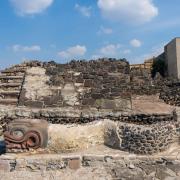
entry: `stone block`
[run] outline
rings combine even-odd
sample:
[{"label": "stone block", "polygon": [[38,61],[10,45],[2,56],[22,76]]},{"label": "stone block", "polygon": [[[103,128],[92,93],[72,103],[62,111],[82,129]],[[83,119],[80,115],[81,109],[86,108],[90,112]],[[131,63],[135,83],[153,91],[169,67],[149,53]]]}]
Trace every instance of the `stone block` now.
[{"label": "stone block", "polygon": [[30,101],[25,101],[24,104],[25,106],[37,108],[43,108],[44,104],[43,101],[34,101],[28,100]]},{"label": "stone block", "polygon": [[90,96],[94,99],[99,99],[103,98],[103,94],[99,93],[94,93]]},{"label": "stone block", "polygon": [[6,172],[10,172],[11,170],[10,162],[6,160],[1,160],[0,158],[0,171]]},{"label": "stone block", "polygon": [[93,87],[94,86],[93,81],[94,80],[89,79],[85,79],[84,83],[84,87]]},{"label": "stone block", "polygon": [[76,83],[83,83],[84,81],[85,80],[81,77],[79,77],[76,79]]},{"label": "stone block", "polygon": [[117,131],[117,124],[115,122],[109,121],[105,121],[104,134],[104,141],[105,145],[115,148],[119,148],[120,142],[121,141],[118,136]]},{"label": "stone block", "polygon": [[79,169],[81,165],[81,160],[78,158],[73,158],[75,159],[71,159],[68,161],[68,165],[70,169],[75,170]]},{"label": "stone block", "polygon": [[90,98],[86,99],[88,98],[82,100],[82,105],[92,105],[90,106],[94,105],[95,101],[94,99]]},{"label": "stone block", "polygon": [[57,104],[59,100],[62,100],[61,96],[57,94],[52,95],[54,96],[44,97],[43,102],[44,100],[44,105],[48,105],[49,106],[55,104]]}]

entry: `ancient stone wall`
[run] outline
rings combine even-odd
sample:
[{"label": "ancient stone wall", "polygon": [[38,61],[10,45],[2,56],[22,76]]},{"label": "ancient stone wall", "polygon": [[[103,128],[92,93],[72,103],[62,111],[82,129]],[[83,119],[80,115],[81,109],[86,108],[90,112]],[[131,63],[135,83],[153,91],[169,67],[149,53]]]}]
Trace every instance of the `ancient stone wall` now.
[{"label": "ancient stone wall", "polygon": [[99,120],[109,119],[113,121],[129,123],[137,124],[142,125],[148,125],[155,124],[161,122],[171,122],[175,121],[175,115],[173,114],[138,114],[130,113],[132,112],[127,113],[108,111],[93,109],[90,110],[86,109],[81,110],[79,109],[66,108],[57,109],[59,108],[49,109],[43,109],[37,110],[39,109],[19,108],[12,108],[9,107],[0,109],[0,124],[2,125],[7,123],[14,119],[20,119],[24,118],[33,119],[44,119],[53,124],[84,124]]},{"label": "ancient stone wall", "polygon": [[68,64],[52,64],[44,63],[43,66],[38,66],[27,69],[24,85],[21,94],[19,104],[21,106],[37,107],[41,108],[52,107],[60,107],[71,106],[81,108],[112,109],[119,111],[126,109],[131,109],[131,98],[130,94],[126,90],[126,85],[130,82],[129,69],[129,65],[126,61],[122,60],[106,59],[96,61],[73,61]]},{"label": "ancient stone wall", "polygon": [[151,78],[151,71],[150,69],[132,68],[130,72],[131,81],[130,90],[131,94],[136,95],[152,95],[156,94],[160,92],[162,87],[162,81],[161,83],[157,82]]},{"label": "ancient stone wall", "polygon": [[[150,95],[160,93],[163,89],[167,87],[167,82],[172,82],[172,80],[164,79],[160,77],[152,79],[149,69],[132,68],[130,70],[128,62],[124,60],[106,59],[102,59],[95,61],[72,61],[67,64],[58,64],[54,62],[50,62],[46,63],[44,62],[32,61],[11,67],[2,72],[2,80],[10,78],[9,80],[11,83],[5,86],[12,89],[7,89],[1,92],[2,97],[8,97],[1,100],[0,104],[12,104],[14,102],[20,106],[25,106],[35,108],[63,107],[72,106],[79,108],[113,109],[119,111],[123,111],[126,109],[131,109],[131,95]],[[20,78],[19,73],[24,74],[25,72],[25,79],[23,75],[20,80],[21,81],[17,88],[12,83],[12,79],[15,83]],[[17,99],[14,99],[15,95]]]},{"label": "ancient stone wall", "polygon": [[147,116],[140,115],[132,116],[134,115],[127,117],[127,120],[125,117],[125,122],[121,121],[117,122],[108,121],[110,122],[105,125],[105,144],[111,147],[121,149],[121,150],[137,154],[152,154],[164,151],[168,149],[175,142],[179,142],[178,137],[179,139],[180,133],[180,124],[177,120],[175,115],[173,119],[170,115],[169,118],[167,115],[163,117],[151,115]]},{"label": "ancient stone wall", "polygon": [[178,143],[180,141],[178,139],[180,135],[180,126],[179,122],[175,113],[171,114],[134,114],[128,113],[123,114],[118,112],[97,111],[99,110],[94,109],[94,111],[88,110],[78,110],[70,108],[46,110],[45,109],[39,110],[34,109],[12,108],[12,109],[9,108],[5,109],[0,109],[0,124],[5,125],[13,120],[18,119],[41,119],[49,121],[49,128],[48,132],[49,138],[48,147],[51,151],[55,152],[74,151],[79,149],[83,149],[95,145],[100,144],[104,144],[113,148],[134,153],[143,154],[152,154],[160,152],[168,149],[174,142]]},{"label": "ancient stone wall", "polygon": [[140,154],[153,154],[167,150],[178,138],[178,131],[175,123],[159,123],[154,125],[148,126],[137,125],[131,124],[119,123],[118,126],[118,132],[117,130],[118,135],[121,139],[120,149],[127,151],[131,153]]}]

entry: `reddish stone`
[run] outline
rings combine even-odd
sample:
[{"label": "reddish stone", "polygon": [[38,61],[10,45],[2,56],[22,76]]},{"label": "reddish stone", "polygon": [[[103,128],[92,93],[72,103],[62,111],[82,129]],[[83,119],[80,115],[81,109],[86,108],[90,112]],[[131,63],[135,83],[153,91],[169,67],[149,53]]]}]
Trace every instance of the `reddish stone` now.
[{"label": "reddish stone", "polygon": [[73,159],[69,160],[68,164],[70,169],[76,170],[80,168],[81,163],[80,159]]},{"label": "reddish stone", "polygon": [[0,171],[9,172],[10,172],[10,168],[11,170],[10,166],[9,161],[4,160],[0,160]]}]

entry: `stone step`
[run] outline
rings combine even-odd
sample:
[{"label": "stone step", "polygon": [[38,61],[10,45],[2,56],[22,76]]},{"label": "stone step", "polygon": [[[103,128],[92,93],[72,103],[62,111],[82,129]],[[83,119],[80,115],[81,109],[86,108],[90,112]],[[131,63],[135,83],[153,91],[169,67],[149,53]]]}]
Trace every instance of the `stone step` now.
[{"label": "stone step", "polygon": [[18,79],[23,79],[25,77],[23,76],[10,76],[0,75],[0,79],[6,80],[13,79],[11,80]]},{"label": "stone step", "polygon": [[0,87],[0,91],[20,91],[21,87],[22,86],[16,87],[2,87],[4,86]]},{"label": "stone step", "polygon": [[13,97],[14,98],[18,98],[20,91],[0,91],[0,97],[3,99],[8,99]]},{"label": "stone step", "polygon": [[18,68],[14,69],[8,69],[1,71],[2,74],[11,73],[18,73],[19,72],[24,73],[26,70],[26,68]]},{"label": "stone step", "polygon": [[22,83],[0,83],[0,87],[8,87],[6,88],[11,87],[21,87]]},{"label": "stone step", "polygon": [[4,72],[2,73],[1,71],[1,75],[8,76],[24,76],[25,72]]},{"label": "stone step", "polygon": [[0,88],[3,87],[8,87],[6,88],[11,87],[21,87],[22,83],[0,83]]},{"label": "stone step", "polygon": [[5,95],[1,95],[0,93],[0,99],[6,100],[7,99],[18,99],[19,95],[15,95],[11,94],[7,95],[9,94]]},{"label": "stone step", "polygon": [[0,104],[5,105],[17,105],[18,101],[17,97],[16,99],[0,99]]}]

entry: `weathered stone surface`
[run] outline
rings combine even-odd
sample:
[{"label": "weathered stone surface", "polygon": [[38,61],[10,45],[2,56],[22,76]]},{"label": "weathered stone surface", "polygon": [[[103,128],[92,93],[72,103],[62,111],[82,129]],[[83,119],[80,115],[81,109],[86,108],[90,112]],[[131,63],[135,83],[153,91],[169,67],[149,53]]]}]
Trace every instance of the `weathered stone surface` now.
[{"label": "weathered stone surface", "polygon": [[27,70],[27,72],[23,88],[27,91],[26,92],[25,97],[30,100],[40,100],[41,97],[48,96],[52,95],[52,91],[51,91],[49,86],[45,83],[49,80],[49,78],[46,74],[45,76],[45,69],[40,67],[32,67]]},{"label": "weathered stone surface", "polygon": [[[23,156],[20,158],[11,156],[4,158],[0,156],[0,167],[3,167],[1,171],[1,178],[9,180],[10,179],[17,179],[21,178],[28,179],[32,178],[39,179],[73,179],[71,180],[77,179],[84,180],[93,179],[98,180],[103,179],[110,180],[114,179],[133,180],[131,179],[138,180],[145,179],[150,180],[157,179],[162,180],[173,179],[177,180],[180,179],[180,175],[178,173],[180,170],[180,161],[169,156],[169,163],[163,160],[166,156],[160,156],[147,158],[146,156],[140,157],[136,156],[130,159],[129,156],[125,155],[112,154],[107,156],[101,154],[101,155],[88,154],[84,155],[50,155],[46,155],[34,156],[33,155],[27,156]],[[171,167],[174,166],[174,169]],[[162,163],[158,162],[162,161]]]},{"label": "weathered stone surface", "polygon": [[68,125],[70,126],[64,125],[50,125],[48,130],[49,138],[48,148],[51,151],[58,153],[59,152],[69,152],[76,151],[80,149],[86,149],[89,147],[94,146],[99,144],[103,144],[104,140],[104,126],[103,122],[95,122],[95,123],[87,125]]},{"label": "weathered stone surface", "polygon": [[72,158],[74,159],[70,159],[68,162],[68,165],[70,169],[75,170],[79,169],[81,165],[81,160],[78,158]]},{"label": "weathered stone surface", "polygon": [[5,172],[10,172],[11,168],[9,162],[5,160],[0,160],[0,172],[4,171]]},{"label": "weathered stone surface", "polygon": [[114,148],[120,148],[120,141],[121,141],[119,137],[118,138],[117,127],[117,123],[110,121],[107,120],[105,123],[104,132],[105,130],[104,135],[104,141],[105,145],[107,145]]},{"label": "weathered stone surface", "polygon": [[77,94],[75,88],[73,84],[65,84],[62,90],[61,89],[61,94],[63,99],[67,105],[74,106],[76,102],[78,102]]}]

